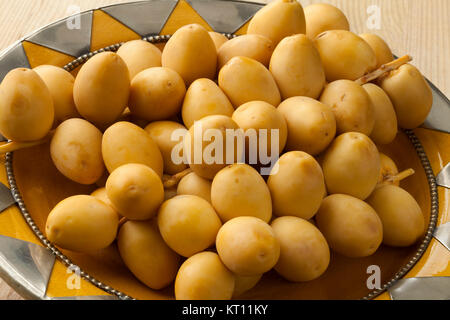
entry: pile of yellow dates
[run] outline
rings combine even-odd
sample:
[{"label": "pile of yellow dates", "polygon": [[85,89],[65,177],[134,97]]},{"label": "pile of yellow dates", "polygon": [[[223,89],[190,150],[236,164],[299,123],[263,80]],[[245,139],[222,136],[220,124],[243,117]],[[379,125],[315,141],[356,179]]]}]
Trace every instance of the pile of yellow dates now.
[{"label": "pile of yellow dates", "polygon": [[[15,143],[51,140],[50,153],[56,168],[66,177],[81,184],[104,186],[89,195],[76,195],[62,201],[49,213],[45,233],[51,242],[62,248],[79,252],[91,252],[116,244],[124,263],[136,277],[150,288],[157,290],[174,283],[176,299],[231,299],[255,286],[263,274],[272,269],[288,281],[298,282],[315,280],[326,271],[330,261],[330,250],[349,257],[365,257],[373,254],[382,243],[391,246],[410,246],[420,239],[424,231],[424,217],[415,199],[397,184],[402,177],[392,160],[378,151],[377,145],[391,143],[399,128],[413,129],[423,123],[432,105],[432,92],[420,72],[411,64],[403,64],[366,82],[359,79],[394,60],[388,45],[375,34],[357,35],[349,31],[348,21],[340,10],[328,4],[314,4],[304,8],[295,0],[276,0],[261,9],[250,22],[247,34],[229,40],[221,34],[206,31],[202,26],[193,24],[180,27],[161,51],[155,45],[139,40],[126,43],[116,52],[100,52],[83,65],[76,78],[61,68],[46,65],[32,69],[14,69],[6,76],[0,87],[0,133]],[[271,174],[263,177],[255,167],[235,160],[235,164],[203,163],[175,163],[171,156],[175,146],[184,141],[184,150],[194,147],[194,122],[202,124],[203,129],[217,129],[225,136],[226,129],[277,129],[280,156]],[[171,136],[175,131],[184,133],[176,140]]]}]

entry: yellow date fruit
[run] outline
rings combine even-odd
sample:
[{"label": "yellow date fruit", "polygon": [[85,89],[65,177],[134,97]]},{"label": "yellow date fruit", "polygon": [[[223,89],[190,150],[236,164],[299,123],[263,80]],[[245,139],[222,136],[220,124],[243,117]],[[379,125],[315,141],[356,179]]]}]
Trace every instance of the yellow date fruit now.
[{"label": "yellow date fruit", "polygon": [[374,208],[381,220],[383,225],[383,243],[387,245],[398,247],[404,247],[412,245],[417,242],[419,238],[423,235],[425,226],[423,213],[416,200],[406,190],[394,185],[385,185],[376,189],[366,201]]},{"label": "yellow date fruit", "polygon": [[280,244],[280,257],[274,269],[284,278],[290,281],[297,282],[311,281],[319,277],[327,270],[330,260],[330,251],[326,239],[319,230],[311,223],[306,220],[296,217],[287,216],[276,219],[270,224]]},{"label": "yellow date fruit", "polygon": [[[283,115],[278,109],[266,102],[262,101],[252,101],[239,106],[233,113],[232,118],[238,125],[246,133],[248,138],[246,146],[248,150],[247,154],[250,158],[250,163],[254,164],[260,160],[261,152],[268,157],[279,155],[285,147],[287,139],[287,126],[286,121]],[[258,140],[250,145],[251,138]],[[274,149],[275,154],[272,154],[272,145]]]},{"label": "yellow date fruit", "polygon": [[195,80],[199,78],[205,78],[214,79],[216,73],[217,59],[217,55],[216,46],[205,28],[197,24],[191,24],[182,27],[175,32],[167,43],[162,54],[162,66],[172,69],[178,73],[184,80],[187,87]]},{"label": "yellow date fruit", "polygon": [[54,109],[52,96],[44,81],[39,76],[36,72],[30,69],[22,68],[18,68],[10,71],[5,77],[0,85],[0,133],[5,137],[14,141],[33,141],[42,139],[49,133],[54,121]]},{"label": "yellow date fruit", "polygon": [[270,70],[280,90],[283,100],[295,96],[307,96],[315,99],[318,98],[325,84],[325,75],[320,56],[317,50],[310,39],[305,35],[300,34],[284,38],[277,46],[274,51],[270,61]]},{"label": "yellow date fruit", "polygon": [[338,8],[329,4],[323,3],[316,3],[306,6],[304,9],[305,18],[306,22],[306,33],[310,39],[314,39],[318,35],[325,31],[332,30],[348,30],[350,29],[348,20],[342,11]]},{"label": "yellow date fruit", "polygon": [[312,155],[317,155],[327,148],[334,138],[336,133],[336,120],[331,107],[309,97],[292,97],[282,102],[277,109],[283,114],[287,124],[288,132],[286,149],[293,151],[304,151]]},{"label": "yellow date fruit", "polygon": [[367,83],[362,86],[369,96],[373,106],[375,121],[373,129],[369,137],[377,144],[388,144],[394,140],[398,132],[397,117],[391,101],[385,91],[376,85],[371,83]]},{"label": "yellow date fruit", "polygon": [[177,195],[195,195],[200,197],[206,200],[211,203],[211,186],[212,182],[209,180],[198,176],[195,172],[191,172],[182,178],[179,183],[177,187]]},{"label": "yellow date fruit", "polygon": [[267,272],[275,266],[280,256],[280,245],[272,228],[265,222],[259,218],[247,216],[242,216],[230,220],[224,224],[218,233],[216,241],[216,248],[220,258],[227,268],[238,275],[247,276],[255,276]]},{"label": "yellow date fruit", "polygon": [[50,92],[53,100],[54,110],[54,124],[58,125],[60,123],[68,119],[80,117],[80,116],[76,108],[73,96],[73,90],[75,79],[71,74],[62,68],[51,65],[41,65],[33,69],[41,78],[45,83]]},{"label": "yellow date fruit", "polygon": [[65,199],[58,203],[50,213],[47,219],[45,229],[48,240],[62,248],[73,251],[88,253],[108,247],[114,241],[116,237],[119,222],[117,213],[108,205],[102,201],[92,196],[84,195],[77,195]]},{"label": "yellow date fruit", "polygon": [[219,51],[220,47],[229,40],[228,39],[225,35],[224,35],[220,33],[212,31],[208,32],[215,45],[217,51]]},{"label": "yellow date fruit", "polygon": [[380,158],[380,173],[378,181],[378,184],[393,184],[398,186],[399,185],[399,181],[389,181],[389,178],[393,177],[399,173],[398,169],[395,163],[391,158],[384,154],[380,152],[379,154]]},{"label": "yellow date fruit", "polygon": [[174,71],[168,68],[157,67],[147,69],[141,72],[134,77],[131,83],[130,95],[128,103],[131,113],[138,117],[149,121],[162,120],[168,119],[174,116],[180,111],[186,91],[186,88],[182,78]]},{"label": "yellow date fruit", "polygon": [[184,98],[182,109],[182,118],[186,127],[189,128],[193,125],[195,121],[199,120],[207,116],[214,115],[222,115],[231,117],[234,111],[234,109],[228,98],[223,91],[219,88],[215,82],[209,79],[203,78],[195,80],[189,87]]},{"label": "yellow date fruit", "polygon": [[305,17],[303,9],[300,3],[296,0],[275,0],[268,4],[257,12],[252,19],[248,27],[247,34],[259,34],[265,36],[273,41],[274,45],[276,45],[285,37],[296,34],[305,34],[306,28]]},{"label": "yellow date fruit", "polygon": [[191,169],[199,176],[207,179],[212,180],[219,171],[229,164],[235,163],[241,159],[243,151],[243,139],[238,139],[234,136],[226,133],[227,129],[235,132],[239,129],[238,125],[229,117],[221,115],[214,115],[205,117],[195,123],[189,130],[184,139],[184,155],[188,162]]},{"label": "yellow date fruit", "polygon": [[387,93],[393,104],[395,109],[399,126],[406,129],[413,129],[421,125],[427,117],[431,109],[433,101],[432,91],[425,79],[417,68],[409,64],[405,64],[390,73],[385,77],[379,81],[381,88]]},{"label": "yellow date fruit", "polygon": [[75,80],[73,92],[75,104],[78,112],[86,119],[98,126],[104,127],[112,123],[120,117],[127,105],[130,91],[130,76],[127,66],[121,57],[112,52],[103,52],[94,56],[85,63],[81,68]]},{"label": "yellow date fruit", "polygon": [[360,132],[369,136],[373,131],[375,123],[375,113],[371,98],[367,92],[359,85],[356,82],[348,80],[338,80],[328,84],[325,88],[320,98],[321,102],[326,104],[331,107],[335,116],[337,125],[337,133],[352,132]]},{"label": "yellow date fruit", "polygon": [[218,80],[219,86],[226,94],[235,108],[247,102],[254,101],[264,101],[276,107],[281,101],[280,93],[276,83],[271,73],[259,62],[250,58],[244,57],[234,57],[220,70]]},{"label": "yellow date fruit", "polygon": [[117,240],[117,245],[121,256],[125,264],[128,268],[139,280],[152,289],[158,290],[166,287],[173,282],[176,276],[181,259],[178,255],[167,246],[160,234],[155,219],[148,221],[128,221],[124,223],[120,229]]},{"label": "yellow date fruit", "polygon": [[379,247],[383,238],[383,227],[382,222],[374,209],[364,201],[358,199],[348,195],[338,194],[334,194],[325,198],[317,214],[315,219],[319,229],[326,238],[331,249],[347,257],[364,257],[372,255]]},{"label": "yellow date fruit", "polygon": [[163,174],[163,158],[157,145],[145,130],[129,122],[117,122],[105,131],[102,140],[102,151],[103,159],[107,169],[110,173],[120,166],[129,163],[140,163],[148,166],[154,170],[161,178]]},{"label": "yellow date fruit", "polygon": [[215,243],[216,236],[222,224],[214,209],[210,203],[202,198],[192,195],[179,195],[163,203],[158,212],[158,223],[161,234],[166,243],[177,253],[185,257],[189,257],[210,247]]},{"label": "yellow date fruit", "polygon": [[394,58],[390,48],[389,47],[383,39],[377,35],[369,33],[365,33],[360,35],[359,36],[366,41],[373,50],[375,54],[377,59],[377,63],[376,68],[380,68],[383,64],[385,64],[394,60]]},{"label": "yellow date fruit", "polygon": [[[163,158],[164,164],[164,172],[168,174],[173,175],[186,169],[187,165],[183,163],[175,164],[172,157],[172,152],[177,145],[180,144],[180,149],[182,149],[181,147],[184,135],[187,133],[187,129],[182,125],[173,121],[156,121],[149,124],[145,129],[152,139],[158,146]],[[179,157],[183,157],[181,153]]]},{"label": "yellow date fruit", "polygon": [[268,67],[273,51],[275,47],[270,39],[264,36],[256,34],[245,35],[239,36],[230,40],[223,44],[218,52],[218,66],[219,70],[230,60],[234,57],[240,56],[244,56],[258,61],[267,67]]},{"label": "yellow date fruit", "polygon": [[270,192],[272,200],[274,214],[280,216],[295,216],[305,219],[309,219],[313,217],[319,208],[325,193],[326,193],[324,177],[321,167],[315,159],[307,153],[299,151],[291,151],[282,155],[272,170],[267,182]]},{"label": "yellow date fruit", "polygon": [[160,49],[154,45],[146,41],[142,40],[133,40],[125,43],[120,47],[117,53],[124,61],[128,68],[130,76],[131,81],[137,74],[146,69],[154,67],[161,67],[161,56],[162,54]]},{"label": "yellow date fruit", "polygon": [[247,291],[253,288],[259,282],[262,277],[262,275],[249,276],[245,276],[235,275],[235,286],[233,294],[233,298],[236,298],[240,296]]},{"label": "yellow date fruit", "polygon": [[102,154],[102,132],[86,120],[77,118],[73,118],[65,121],[58,126],[51,140],[50,149],[50,155],[57,169],[65,176],[73,181],[86,185],[93,184],[101,178],[105,170]]},{"label": "yellow date fruit", "polygon": [[348,132],[337,137],[325,153],[322,163],[323,171],[328,192],[331,194],[336,193],[341,193],[350,195],[363,200],[367,198],[376,187],[380,172],[380,160],[379,153],[376,146],[368,137],[363,134],[354,132]]},{"label": "yellow date fruit", "polygon": [[245,216],[254,216],[266,222],[270,221],[272,214],[272,203],[269,189],[261,175],[253,168],[246,164],[235,164],[227,167],[218,172],[214,178],[211,189],[211,201],[217,213],[223,222],[230,220],[236,217]]},{"label": "yellow date fruit", "polygon": [[230,300],[233,293],[235,282],[234,276],[224,265],[217,254],[213,252],[202,252],[192,256],[185,261],[181,266],[176,277],[175,284],[175,298],[178,300]]},{"label": "yellow date fruit", "polygon": [[147,220],[155,216],[160,206],[164,200],[164,188],[161,179],[154,170],[145,165],[141,164],[130,163],[119,167],[112,172],[108,178],[106,184],[107,195],[113,205],[121,215],[131,220]]},{"label": "yellow date fruit", "polygon": [[377,62],[376,56],[372,48],[361,38],[352,32],[344,30],[330,30],[322,33],[317,36],[314,41],[322,60],[325,71],[326,77],[329,82],[341,79],[356,80],[365,74],[375,69]]}]

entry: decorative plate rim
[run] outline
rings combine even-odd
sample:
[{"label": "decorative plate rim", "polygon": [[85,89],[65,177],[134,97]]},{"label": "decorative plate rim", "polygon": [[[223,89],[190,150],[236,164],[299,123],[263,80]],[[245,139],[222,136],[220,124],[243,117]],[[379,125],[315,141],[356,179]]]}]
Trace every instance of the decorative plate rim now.
[{"label": "decorative plate rim", "polygon": [[[424,169],[426,175],[429,188],[431,204],[430,211],[430,217],[428,227],[424,237],[417,251],[408,263],[401,267],[397,273],[379,289],[375,289],[361,299],[366,300],[375,298],[384,292],[398,280],[405,276],[420,259],[428,247],[433,238],[433,234],[437,223],[439,211],[439,202],[437,188],[436,179],[425,151],[420,141],[412,130],[403,130],[414,147]],[[21,213],[28,225],[43,245],[67,267],[76,267],[80,269],[80,276],[105,292],[117,297],[122,300],[134,300],[136,299],[120,291],[113,288],[91,276],[76,265],[47,239],[37,226],[27,210],[24,202],[18,188],[15,178],[13,168],[13,152],[6,153],[5,162],[8,182],[10,183],[11,192],[19,207]],[[110,7],[148,2],[144,0],[102,6],[71,15],[50,23],[36,30],[16,41],[0,52],[0,59],[7,55],[11,49],[36,34],[70,18],[97,10]],[[107,51],[117,51],[119,47],[124,43],[122,42],[105,47],[95,51],[83,54],[63,67],[68,71],[71,71],[80,65],[84,63],[93,56],[99,53]],[[159,43],[167,41],[171,35],[156,35],[144,37],[142,39],[151,43]],[[263,8],[264,4],[249,1],[231,0],[231,2],[246,3],[262,6]],[[433,89],[446,99],[448,99],[436,86],[429,81],[433,85]],[[6,273],[9,277],[11,282],[19,284],[14,278]],[[235,34],[224,33],[229,38],[235,37]],[[21,286],[23,290],[29,291],[26,287]],[[49,299],[45,297],[34,297],[41,299]],[[230,0],[214,0],[226,2]]]}]

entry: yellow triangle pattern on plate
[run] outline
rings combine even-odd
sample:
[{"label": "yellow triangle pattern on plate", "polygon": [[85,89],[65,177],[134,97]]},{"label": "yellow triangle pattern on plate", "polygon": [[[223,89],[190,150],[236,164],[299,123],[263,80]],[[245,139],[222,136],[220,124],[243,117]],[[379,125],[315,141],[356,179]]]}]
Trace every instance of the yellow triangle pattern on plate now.
[{"label": "yellow triangle pattern on plate", "polygon": [[13,205],[0,213],[0,234],[9,237],[34,243],[42,246],[40,240],[35,236],[33,232],[25,220],[17,205]]},{"label": "yellow triangle pattern on plate", "polygon": [[206,28],[209,31],[213,31],[210,25],[184,0],[180,0],[169,17],[163,28],[160,33],[162,35],[170,35],[172,34],[181,27],[185,25],[194,23],[199,24]]},{"label": "yellow triangle pattern on plate", "polygon": [[57,66],[62,67],[68,63],[75,59],[75,57],[71,56],[49,48],[36,44],[27,41],[23,41],[22,45],[26,54],[31,68],[34,68],[40,65],[44,64]]},{"label": "yellow triangle pattern on plate", "polygon": [[93,14],[93,20],[91,40],[91,51],[95,51],[102,48],[118,43],[142,38],[135,32],[121,23],[104,12],[100,10],[96,10]]},{"label": "yellow triangle pattern on plate", "polygon": [[248,21],[235,32],[236,35],[243,35],[247,34],[247,30],[251,20]]},{"label": "yellow triangle pattern on plate", "polygon": [[76,270],[72,270],[68,268],[59,260],[55,260],[55,262],[48,285],[46,295],[50,297],[58,297],[81,296],[90,296],[107,295],[107,293],[101,289],[98,288],[88,281],[77,275]]}]

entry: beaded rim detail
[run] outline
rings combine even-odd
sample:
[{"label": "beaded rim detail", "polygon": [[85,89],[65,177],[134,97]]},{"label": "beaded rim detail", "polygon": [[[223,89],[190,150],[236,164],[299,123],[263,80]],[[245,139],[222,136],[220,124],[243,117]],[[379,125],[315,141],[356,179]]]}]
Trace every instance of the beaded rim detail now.
[{"label": "beaded rim detail", "polygon": [[[433,237],[433,233],[435,229],[438,217],[439,207],[436,179],[424,149],[419,140],[412,130],[403,130],[413,145],[424,169],[429,186],[431,201],[430,221],[424,238],[418,250],[410,261],[405,265],[387,282],[379,289],[374,290],[361,299],[366,300],[373,299],[391,287],[395,282],[403,277],[419,260],[426,250]],[[27,223],[43,245],[68,267],[80,269],[80,276],[102,290],[123,300],[136,300],[136,299],[99,281],[82,270],[76,265],[48,240],[42,232],[38,228],[28,211],[18,189],[14,176],[12,160],[13,158],[13,153],[7,153],[5,161],[6,171],[12,194],[17,203],[22,214]],[[109,51],[113,52],[117,51],[124,42],[122,42],[83,55],[74,60],[63,67],[67,71],[71,71],[83,64],[95,55],[100,53]],[[166,42],[170,39],[170,35],[160,35],[141,38],[144,40],[153,44]],[[224,34],[229,40],[237,36],[230,34]]]}]

